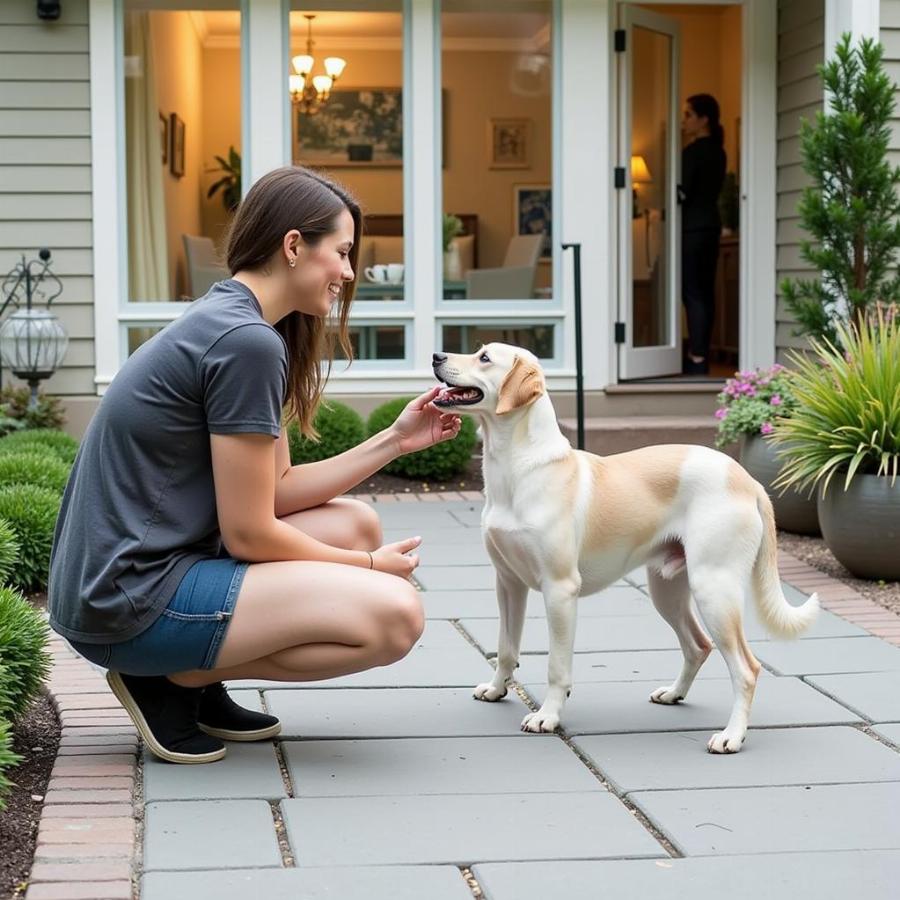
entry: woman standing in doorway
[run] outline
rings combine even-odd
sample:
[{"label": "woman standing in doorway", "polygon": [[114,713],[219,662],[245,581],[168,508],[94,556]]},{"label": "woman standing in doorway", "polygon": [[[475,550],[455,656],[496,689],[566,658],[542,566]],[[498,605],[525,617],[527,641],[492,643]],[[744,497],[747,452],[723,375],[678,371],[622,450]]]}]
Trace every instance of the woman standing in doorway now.
[{"label": "woman standing in doorway", "polygon": [[709,94],[697,94],[688,98],[684,112],[682,129],[689,142],[683,150],[681,195],[682,207],[682,300],[685,307],[688,329],[688,350],[684,365],[685,374],[708,374],[710,342],[715,310],[715,283],[721,228],[718,201],[726,170],[726,156],[723,146],[724,132],[720,122],[719,103]]},{"label": "woman standing in doorway", "polygon": [[330,319],[349,359],[348,320],[361,232],[360,206],[342,188],[307,169],[288,167],[266,174],[252,187],[238,209],[228,238],[227,261],[232,277],[221,282],[129,357],[110,385],[85,435],[63,498],[52,551],[48,604],[51,624],[87,659],[108,669],[108,681],[154,755],[175,763],[206,763],[225,756],[224,740],[249,741],[270,738],[281,730],[277,718],[240,707],[228,695],[222,682],[234,679],[319,680],[388,664],[403,657],[422,633],[424,618],[420,599],[408,578],[416,567],[419,537],[383,545],[379,518],[368,504],[340,496],[396,457],[455,437],[461,420],[433,406],[438,387],[412,400],[391,427],[335,458],[292,467],[281,415],[285,406],[309,436],[326,375],[331,343]]}]

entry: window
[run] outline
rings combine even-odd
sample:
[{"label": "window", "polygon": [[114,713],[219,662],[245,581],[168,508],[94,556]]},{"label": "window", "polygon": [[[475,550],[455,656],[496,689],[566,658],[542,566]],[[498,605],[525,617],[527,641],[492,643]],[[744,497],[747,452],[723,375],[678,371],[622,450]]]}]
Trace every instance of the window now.
[{"label": "window", "polygon": [[502,342],[529,350],[542,360],[553,361],[556,356],[554,344],[556,328],[554,324],[498,323],[485,321],[471,324],[443,324],[442,329],[442,338],[441,349],[446,352],[457,353],[474,353],[480,346],[493,342]]}]

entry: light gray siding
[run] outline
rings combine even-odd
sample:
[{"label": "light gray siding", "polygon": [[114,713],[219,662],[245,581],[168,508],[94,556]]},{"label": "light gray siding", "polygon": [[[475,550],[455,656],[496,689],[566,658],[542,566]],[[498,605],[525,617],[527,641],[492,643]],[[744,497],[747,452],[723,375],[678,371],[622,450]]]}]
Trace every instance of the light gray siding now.
[{"label": "light gray siding", "polygon": [[91,207],[91,176],[88,0],[63,0],[61,18],[55,22],[43,22],[36,17],[36,4],[30,0],[0,0],[0,275],[5,275],[24,252],[30,260],[43,245],[53,250],[53,270],[63,283],[63,293],[52,305],[70,335],[70,345],[63,369],[50,379],[46,389],[58,395],[94,395],[93,258]]},{"label": "light gray siding", "polygon": [[[823,89],[815,67],[824,61],[824,0],[778,0],[777,195],[776,263],[778,284],[784,277],[809,277],[811,269],[800,257],[800,242],[805,234],[801,231],[797,208],[803,187],[810,182],[802,167],[798,134],[801,118],[813,119],[816,112],[822,109]],[[779,362],[784,362],[787,348],[803,346],[803,341],[793,335],[795,327],[779,293],[776,314],[776,357]]]},{"label": "light gray siding", "polygon": [[[885,66],[888,74],[896,85],[900,85],[900,0],[881,0],[880,7],[880,39],[885,49],[884,58]],[[890,155],[893,165],[900,165],[900,90],[895,90],[895,97],[897,103],[892,124],[892,138],[890,144]]]}]

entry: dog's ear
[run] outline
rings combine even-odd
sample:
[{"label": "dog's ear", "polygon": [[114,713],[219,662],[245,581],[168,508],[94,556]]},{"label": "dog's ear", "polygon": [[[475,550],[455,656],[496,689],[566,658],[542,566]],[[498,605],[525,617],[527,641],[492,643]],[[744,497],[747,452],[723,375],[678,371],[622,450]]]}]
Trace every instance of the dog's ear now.
[{"label": "dog's ear", "polygon": [[544,393],[544,384],[542,375],[539,369],[534,366],[524,362],[522,358],[517,356],[511,369],[506,376],[499,390],[496,414],[501,415],[530,404]]}]

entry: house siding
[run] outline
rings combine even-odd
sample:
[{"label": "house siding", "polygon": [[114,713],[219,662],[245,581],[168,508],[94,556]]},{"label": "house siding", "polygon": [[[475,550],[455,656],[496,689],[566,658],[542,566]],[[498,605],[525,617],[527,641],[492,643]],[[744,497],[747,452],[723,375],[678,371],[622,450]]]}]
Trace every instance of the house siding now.
[{"label": "house siding", "polygon": [[88,0],[64,0],[60,19],[47,23],[37,19],[35,3],[18,0],[0,0],[0,277],[13,268],[24,253],[30,260],[43,245],[52,249],[52,269],[62,282],[63,292],[52,305],[69,334],[70,344],[63,366],[46,384],[47,390],[61,396],[94,395],[93,256],[91,201],[92,177],[91,168]]},{"label": "house siding", "polygon": [[897,103],[891,124],[891,138],[889,146],[890,161],[895,165],[900,165],[900,86],[900,51],[900,0],[882,0],[880,8],[879,38],[884,47],[884,62],[887,73],[895,85],[895,98]]},{"label": "house siding", "polygon": [[[824,37],[825,17],[824,0],[778,0],[777,141],[776,267],[778,285],[786,277],[810,277],[814,270],[800,257],[800,243],[804,236],[797,211],[802,190],[811,181],[802,168],[799,137],[800,119],[805,118],[811,120],[823,105],[823,90],[815,67],[824,61]],[[779,291],[776,309],[776,359],[784,364],[787,349],[803,347],[803,339],[794,335],[796,327]]]}]

